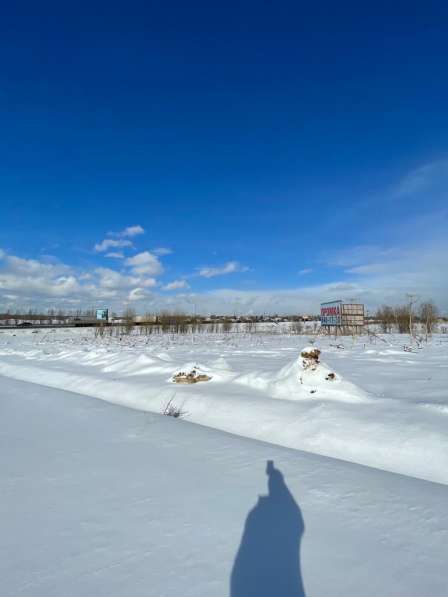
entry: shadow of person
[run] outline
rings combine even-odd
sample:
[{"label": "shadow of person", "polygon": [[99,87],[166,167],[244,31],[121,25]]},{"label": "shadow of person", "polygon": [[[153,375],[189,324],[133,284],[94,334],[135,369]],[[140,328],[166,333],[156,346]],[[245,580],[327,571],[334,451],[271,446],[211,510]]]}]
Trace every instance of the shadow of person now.
[{"label": "shadow of person", "polygon": [[268,461],[266,470],[268,477],[268,495],[259,497],[258,501],[247,517],[241,542],[232,570],[230,597],[305,597],[300,568],[300,544],[304,529],[304,524],[300,509],[289,490],[280,471],[274,467],[273,461]]}]

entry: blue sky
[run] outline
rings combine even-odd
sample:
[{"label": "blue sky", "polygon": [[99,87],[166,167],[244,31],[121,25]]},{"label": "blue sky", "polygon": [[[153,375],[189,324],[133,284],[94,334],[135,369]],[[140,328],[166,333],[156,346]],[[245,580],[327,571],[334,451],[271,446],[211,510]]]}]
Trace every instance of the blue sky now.
[{"label": "blue sky", "polygon": [[442,308],[448,309],[446,254],[448,159],[448,13],[442,2],[417,7],[376,3],[375,13],[352,3],[319,5],[319,11],[307,12],[300,3],[200,3],[132,3],[80,4],[70,10],[57,4],[21,5],[21,14],[7,7],[0,23],[0,196],[2,211],[0,230],[0,307],[29,306],[83,307],[102,303],[118,309],[130,304],[140,311],[171,307],[228,312],[315,310],[321,299],[348,298],[364,299],[371,308],[384,301],[401,302],[407,291],[434,298]]}]

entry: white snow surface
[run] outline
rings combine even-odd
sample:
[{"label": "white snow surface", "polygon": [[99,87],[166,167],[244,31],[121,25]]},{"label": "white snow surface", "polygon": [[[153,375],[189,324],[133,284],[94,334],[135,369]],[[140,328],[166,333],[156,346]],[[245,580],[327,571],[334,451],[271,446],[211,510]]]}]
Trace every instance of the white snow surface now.
[{"label": "white snow surface", "polygon": [[[0,566],[2,596],[47,597],[295,597],[442,597],[446,595],[448,543],[448,486],[235,436],[161,415],[127,409],[73,393],[0,377],[0,522],[2,531]],[[26,362],[25,375],[43,368],[41,382],[76,381],[86,367],[84,359],[76,367],[60,345],[35,346],[36,351]],[[131,371],[131,358],[125,366],[127,379],[141,376],[138,367],[150,369],[154,360],[162,380],[170,373],[161,363],[172,363],[169,345],[165,357],[134,356],[135,369]],[[85,388],[99,376],[101,355],[104,367],[111,366],[117,375],[119,359],[97,347],[90,374],[84,373]],[[216,370],[219,358],[223,371],[232,371],[239,359],[211,356],[206,362]],[[123,400],[131,400],[133,385],[122,384]],[[268,396],[251,397],[251,409]],[[267,461],[273,461],[274,472],[266,476]],[[271,352],[258,359],[272,360]],[[298,402],[284,401],[292,409]],[[341,403],[345,409],[357,403]],[[284,357],[291,360],[293,350]]]},{"label": "white snow surface", "polygon": [[[264,334],[135,335],[95,338],[94,330],[68,330],[34,333],[29,330],[0,332],[0,375],[81,393],[139,410],[162,413],[169,401],[181,410],[188,421],[247,437],[441,483],[448,484],[448,337],[442,334],[410,352],[402,350],[409,341],[404,335],[335,340],[329,338]],[[211,381],[185,386],[174,384],[171,377],[178,371],[189,371],[194,368],[211,376]],[[300,351],[309,344],[322,350],[317,370],[303,369]],[[329,372],[335,374],[335,380],[327,380]]]}]

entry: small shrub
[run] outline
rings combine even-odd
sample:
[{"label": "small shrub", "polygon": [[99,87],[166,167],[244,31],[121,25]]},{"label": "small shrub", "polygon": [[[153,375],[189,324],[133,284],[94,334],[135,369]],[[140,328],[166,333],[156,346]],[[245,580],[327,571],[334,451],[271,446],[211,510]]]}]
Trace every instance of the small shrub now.
[{"label": "small shrub", "polygon": [[303,326],[302,322],[296,321],[297,322],[292,322],[289,327],[290,333],[299,335],[303,333]]},{"label": "small shrub", "polygon": [[182,408],[173,403],[174,397],[169,400],[164,409],[162,413],[163,415],[170,416],[176,418],[181,418],[187,413],[181,409]]}]

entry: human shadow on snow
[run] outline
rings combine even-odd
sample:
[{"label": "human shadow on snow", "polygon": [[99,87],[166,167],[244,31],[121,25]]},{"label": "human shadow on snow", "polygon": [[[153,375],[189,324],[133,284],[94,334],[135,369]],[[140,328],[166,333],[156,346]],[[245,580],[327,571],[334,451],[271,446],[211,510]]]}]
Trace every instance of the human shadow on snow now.
[{"label": "human shadow on snow", "polygon": [[232,570],[230,597],[305,597],[300,564],[300,544],[305,528],[300,508],[288,488],[281,472],[275,468],[272,461],[268,461],[266,471],[268,478],[268,495],[260,496],[256,505],[249,513],[247,517],[241,542]]}]

